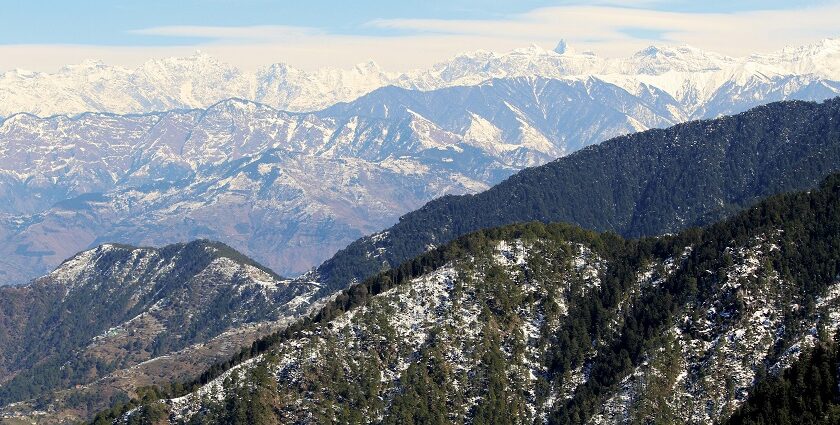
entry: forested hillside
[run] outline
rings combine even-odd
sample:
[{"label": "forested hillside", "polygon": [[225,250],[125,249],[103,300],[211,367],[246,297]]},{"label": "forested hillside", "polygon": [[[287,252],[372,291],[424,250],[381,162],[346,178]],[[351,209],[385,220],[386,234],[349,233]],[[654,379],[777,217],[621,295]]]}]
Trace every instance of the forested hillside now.
[{"label": "forested hillside", "polygon": [[177,244],[157,249],[108,244],[80,253],[66,261],[51,273],[22,287],[0,287],[0,416],[36,414],[40,419],[54,419],[66,415],[65,422],[86,418],[118,399],[128,399],[139,385],[191,378],[215,362],[231,355],[240,347],[267,333],[267,327],[281,325],[277,321],[293,317],[299,309],[305,311],[315,288],[299,282],[294,285],[222,243],[199,240],[186,244]]},{"label": "forested hillside", "polygon": [[358,281],[471,231],[518,222],[535,221],[547,222],[560,221],[599,231],[612,231],[627,237],[662,234],[717,221],[772,194],[813,187],[830,173],[840,169],[840,98],[820,103],[782,102],[759,107],[738,115],[711,120],[690,122],[662,130],[652,130],[612,139],[542,166],[524,170],[489,190],[476,195],[446,196],[402,217],[396,225],[384,231],[354,242],[317,269],[317,278],[329,289],[344,288],[354,280]]},{"label": "forested hillside", "polygon": [[840,377],[837,372],[840,361],[840,353],[836,336],[833,340],[826,338],[802,355],[789,369],[778,375],[761,380],[747,400],[727,422],[728,425],[788,424],[840,424]]},{"label": "forested hillside", "polygon": [[668,236],[627,240],[610,233],[599,234],[563,224],[521,224],[475,232],[356,285],[327,305],[320,313],[258,343],[232,363],[212,371],[193,386],[166,389],[156,395],[183,396],[156,403],[152,394],[138,408],[134,403],[98,417],[103,424],[119,414],[129,423],[169,422],[178,423],[574,423],[706,423],[724,421],[736,411],[740,422],[758,418],[762,397],[785,397],[772,388],[805,373],[797,360],[823,365],[817,372],[830,385],[838,370],[831,338],[840,324],[835,312],[840,304],[840,175],[833,175],[815,191],[775,196],[721,223]]}]

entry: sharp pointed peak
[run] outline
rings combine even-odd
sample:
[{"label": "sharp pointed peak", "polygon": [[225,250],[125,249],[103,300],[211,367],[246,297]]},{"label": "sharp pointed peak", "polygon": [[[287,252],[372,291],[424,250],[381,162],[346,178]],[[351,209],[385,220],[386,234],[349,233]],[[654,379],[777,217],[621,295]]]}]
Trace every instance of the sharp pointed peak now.
[{"label": "sharp pointed peak", "polygon": [[560,39],[553,51],[558,54],[565,55],[574,54],[575,52],[573,48],[569,46],[569,45],[565,39]]}]

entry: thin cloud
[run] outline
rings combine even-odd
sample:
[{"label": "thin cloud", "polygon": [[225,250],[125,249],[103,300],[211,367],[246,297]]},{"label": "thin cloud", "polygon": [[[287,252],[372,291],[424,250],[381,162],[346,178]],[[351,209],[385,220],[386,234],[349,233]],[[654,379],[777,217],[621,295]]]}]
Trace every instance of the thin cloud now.
[{"label": "thin cloud", "polygon": [[[402,19],[373,20],[365,24],[370,35],[331,34],[319,28],[283,26],[222,27],[218,26],[169,26],[139,29],[131,32],[149,38],[148,46],[118,47],[110,46],[0,45],[0,70],[21,67],[35,69],[54,69],[63,64],[76,63],[89,58],[132,67],[152,57],[187,55],[198,49],[235,65],[248,69],[276,62],[283,62],[306,69],[330,66],[349,67],[372,59],[389,71],[404,71],[428,66],[460,52],[482,49],[504,51],[534,43],[551,49],[561,37],[579,50],[592,50],[603,56],[627,56],[653,43],[685,44],[733,56],[774,51],[788,45],[801,45],[840,35],[840,4],[835,3],[785,10],[769,10],[723,13],[696,13],[653,10],[636,1],[614,5],[589,6],[573,5],[543,8],[494,20]],[[184,37],[185,43],[179,46],[154,46],[155,37]]]},{"label": "thin cloud", "polygon": [[286,40],[290,38],[324,34],[321,30],[309,27],[285,26],[253,26],[243,27],[221,26],[161,26],[127,31],[131,34],[153,36],[199,38],[227,41],[240,41],[244,40],[270,42],[268,41]]},{"label": "thin cloud", "polygon": [[[732,55],[743,55],[758,51],[774,50],[790,44],[808,43],[816,38],[840,35],[840,5],[835,4],[794,10],[774,10],[728,13],[700,13],[672,12],[635,8],[599,6],[568,6],[537,9],[528,13],[501,20],[450,20],[404,19],[376,20],[369,23],[373,27],[430,34],[445,34],[455,36],[481,36],[529,40],[544,42],[548,39],[565,38],[608,56],[621,56],[655,39],[633,36],[644,33],[657,34],[655,40],[691,45]],[[626,28],[634,28],[636,32],[628,32]]]}]

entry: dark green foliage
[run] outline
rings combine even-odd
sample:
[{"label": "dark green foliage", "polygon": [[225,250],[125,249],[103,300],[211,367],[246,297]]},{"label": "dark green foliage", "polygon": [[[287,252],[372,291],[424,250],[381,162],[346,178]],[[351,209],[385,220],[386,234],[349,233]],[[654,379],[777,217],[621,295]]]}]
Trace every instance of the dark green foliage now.
[{"label": "dark green foliage", "polygon": [[811,350],[803,354],[792,366],[779,376],[771,377],[759,382],[746,401],[726,423],[730,425],[811,424],[840,424],[840,380],[837,375],[840,371],[840,349],[835,341],[821,341]]},{"label": "dark green foliage", "polygon": [[[233,367],[288,340],[299,338],[302,334],[328,322],[347,311],[366,304],[372,297],[438,268],[469,253],[480,252],[492,252],[498,240],[522,238],[542,238],[568,242],[578,242],[605,250],[613,249],[620,238],[610,235],[600,237],[596,233],[561,223],[545,225],[540,222],[485,230],[464,236],[449,244],[430,251],[393,269],[386,271],[342,292],[313,316],[298,321],[286,328],[256,341],[226,361],[214,365],[192,382],[181,384],[174,384],[168,388],[158,390],[167,398],[182,396],[199,388]],[[328,371],[322,371],[323,387],[336,389],[338,393],[342,392],[340,387],[350,384]],[[135,400],[124,406],[116,406],[108,411],[100,413],[101,417],[116,418],[140,402]],[[499,298],[503,299],[506,289],[497,287]],[[336,418],[323,418],[326,423]],[[497,319],[504,321],[504,314]]]},{"label": "dark green foliage", "polygon": [[[547,346],[547,373],[539,378],[537,397],[545,399],[549,387],[560,388],[569,378],[569,373],[587,362],[590,378],[548,414],[549,423],[568,424],[585,423],[612,393],[621,379],[638,367],[651,350],[672,349],[673,341],[663,337],[676,318],[712,299],[719,300],[718,308],[734,320],[740,313],[738,295],[721,296],[721,286],[726,282],[718,271],[734,263],[726,247],[746,247],[758,236],[778,234],[779,249],[769,257],[771,269],[782,275],[791,305],[784,312],[786,328],[778,350],[790,343],[788,339],[802,334],[809,312],[794,305],[810,306],[840,274],[840,175],[833,175],[812,192],[775,196],[727,220],[703,229],[690,229],[677,235],[626,241],[611,233],[598,234],[568,225],[532,223],[485,230],[469,234],[344,291],[316,315],[258,342],[235,358],[208,371],[199,381],[184,387],[183,391],[194,389],[243,360],[323,326],[342,313],[369,303],[373,296],[466,256],[485,259],[500,240],[542,240],[557,244],[552,249],[563,253],[565,244],[581,244],[596,252],[606,263],[597,291],[587,293],[567,292],[569,310],[557,329],[542,329],[541,344]],[[445,349],[431,340],[406,372],[390,406],[374,405],[376,390],[361,390],[377,380],[375,373],[346,370],[333,362],[312,376],[312,408],[321,422],[359,423],[371,418],[364,413],[387,407],[386,423],[432,423],[468,421],[474,423],[521,423],[526,414],[520,383],[505,369],[510,365],[501,351],[502,345],[514,355],[519,349],[509,329],[518,329],[516,306],[535,302],[545,307],[546,323],[559,316],[548,293],[542,300],[527,299],[491,264],[482,280],[472,285],[479,299],[485,300],[480,320],[484,323],[481,343],[474,348],[475,374],[462,381],[440,360]],[[822,353],[820,347],[807,361],[819,366],[796,369],[780,378],[792,382],[779,391],[770,379],[768,389],[757,389],[755,410],[749,404],[738,417],[750,418],[771,398],[794,412],[812,412],[817,420],[833,421],[835,396],[826,389],[836,387],[837,356],[835,347]],[[686,247],[693,247],[675,271],[659,285],[641,293],[624,309],[619,308],[620,301],[631,295],[639,272],[650,262],[679,257]],[[541,280],[555,273],[547,260],[537,258],[529,265],[533,273],[543,273]],[[822,395],[811,401],[795,395],[813,381]],[[477,395],[479,402],[465,417],[459,415],[460,400]],[[465,393],[452,387],[454,382],[475,382],[479,393]],[[375,353],[388,353],[386,348],[371,347],[364,363],[376,367]],[[275,410],[282,410],[282,400],[273,402]],[[602,346],[588,359],[594,346]],[[571,281],[570,289],[582,286]],[[380,318],[365,319],[376,323]],[[611,330],[610,323],[620,324]]]},{"label": "dark green foliage", "polygon": [[[639,364],[646,349],[657,346],[661,343],[658,337],[673,321],[682,307],[701,303],[718,291],[722,282],[719,276],[705,270],[718,270],[729,261],[725,253],[726,246],[744,246],[752,236],[781,228],[783,244],[772,268],[781,272],[786,280],[794,283],[796,294],[785,316],[789,323],[780,347],[798,331],[807,312],[792,306],[797,303],[806,304],[836,280],[840,269],[840,175],[835,174],[825,180],[818,191],[776,196],[730,219],[699,232],[688,231],[675,238],[643,239],[636,243],[635,252],[678,251],[682,246],[695,245],[694,249],[680,270],[657,289],[646,293],[625,316],[622,328],[607,350],[600,351],[593,363],[590,379],[576,393],[573,398],[550,417],[550,424],[582,423],[594,413],[617,382]],[[558,335],[559,345],[552,363],[556,380],[562,378],[564,372],[581,364],[580,355],[593,336],[602,333],[609,318],[601,313],[608,310],[612,297],[604,298],[608,292],[625,290],[609,288],[628,281],[628,276],[618,276],[602,289],[600,298],[583,299]],[[738,313],[736,299],[730,299],[730,305],[719,306],[723,310]],[[631,253],[629,261],[643,257]],[[620,273],[623,266],[615,269]]]},{"label": "dark green foliage", "polygon": [[138,398],[126,402],[122,401],[117,401],[113,407],[108,411],[99,413],[92,419],[91,424],[96,425],[109,425],[113,424],[114,420],[121,417],[130,410],[137,408],[137,413],[130,418],[127,423],[129,425],[155,425],[168,420],[169,415],[166,406],[156,401],[166,395],[155,387],[145,387],[137,389]]},{"label": "dark green foliage", "polygon": [[450,398],[453,391],[452,386],[453,378],[446,367],[441,354],[436,348],[429,348],[422,351],[417,362],[411,364],[401,378],[401,391],[394,399],[382,425],[442,425],[451,423],[448,413],[453,411]]},{"label": "dark green foliage", "polygon": [[299,321],[284,329],[254,342],[249,348],[243,348],[239,354],[224,362],[214,365],[193,382],[184,387],[188,390],[192,390],[211,381],[235,365],[269,349],[279,343],[294,338],[304,330],[311,329],[314,325],[326,323],[349,310],[365,304],[370,298],[438,268],[453,260],[459,258],[465,253],[492,250],[495,241],[523,237],[547,237],[609,247],[621,239],[607,234],[606,241],[599,241],[597,233],[560,223],[545,225],[533,223],[528,225],[520,225],[489,229],[464,236],[447,245],[432,250],[394,268],[383,272],[339,293],[332,302],[327,303],[317,314]]},{"label": "dark green foliage", "polygon": [[220,401],[210,401],[215,399],[206,399],[201,412],[190,419],[189,425],[209,424],[256,425],[280,424],[278,413],[275,409],[277,389],[273,378],[265,367],[257,367],[248,371],[246,376],[242,378],[238,372],[233,373],[224,381],[225,397]]},{"label": "dark green foliage", "polygon": [[[819,104],[804,102],[781,102],[759,107],[738,115],[711,120],[685,123],[663,130],[658,129],[616,138],[587,148],[543,166],[524,170],[487,191],[476,195],[442,197],[403,217],[381,239],[363,238],[353,243],[320,266],[318,271],[328,291],[344,288],[353,280],[360,281],[390,266],[395,266],[425,251],[427,246],[443,244],[461,235],[480,229],[527,221],[565,222],[600,231],[611,231],[629,237],[662,234],[717,221],[769,195],[812,187],[832,172],[840,170],[840,98]],[[385,249],[381,255],[370,255],[379,249]]]},{"label": "dark green foliage", "polygon": [[481,348],[483,354],[480,360],[476,382],[477,386],[482,389],[481,398],[472,415],[473,424],[478,425],[509,424],[520,424],[525,423],[524,416],[525,407],[524,402],[520,397],[516,383],[511,382],[507,374],[507,363],[499,348],[501,344],[500,335],[491,322],[484,334],[484,340]]}]

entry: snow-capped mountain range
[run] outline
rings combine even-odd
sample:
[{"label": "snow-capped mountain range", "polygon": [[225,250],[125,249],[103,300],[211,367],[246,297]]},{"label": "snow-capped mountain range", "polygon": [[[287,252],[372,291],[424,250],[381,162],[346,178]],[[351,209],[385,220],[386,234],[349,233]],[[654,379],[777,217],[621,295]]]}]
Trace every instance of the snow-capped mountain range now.
[{"label": "snow-capped mountain range", "polygon": [[[309,72],[281,63],[266,66],[254,72],[247,72],[200,53],[187,57],[151,60],[134,69],[90,61],[65,67],[54,73],[9,70],[0,74],[0,117],[20,112],[28,112],[44,116],[87,112],[142,113],[182,108],[205,108],[221,100],[234,97],[256,101],[282,110],[299,112],[319,110],[339,102],[350,101],[383,86],[390,85],[411,89],[429,90],[462,85],[475,85],[492,78],[528,77],[565,78],[582,78],[593,76],[615,83],[631,92],[637,91],[645,84],[659,88],[678,100],[692,117],[707,116],[731,112],[721,106],[707,107],[715,94],[728,85],[751,87],[769,82],[807,76],[810,80],[840,80],[840,39],[826,39],[817,43],[766,54],[735,58],[686,46],[652,46],[625,58],[602,58],[590,52],[578,53],[561,41],[553,51],[534,46],[503,53],[479,51],[459,55],[426,69],[400,73],[385,72],[372,62],[360,64],[352,69],[325,69]],[[754,93],[748,93],[739,101],[748,102]]]},{"label": "snow-capped mountain range", "polygon": [[357,238],[392,225],[399,216],[441,195],[480,192],[522,168],[534,166],[617,135],[745,110],[758,104],[785,99],[820,100],[840,94],[840,40],[825,40],[814,45],[744,58],[732,58],[687,47],[652,47],[625,59],[603,59],[589,53],[575,53],[562,43],[552,52],[534,46],[502,54],[482,51],[461,55],[426,70],[392,76],[369,64],[350,71],[325,70],[309,73],[276,64],[252,76],[204,55],[151,61],[134,71],[92,63],[67,67],[57,74],[5,72],[0,83],[0,165],[0,253],[0,284],[21,284],[48,271],[73,254],[103,242],[158,245],[203,238],[221,240],[286,276],[305,272]]},{"label": "snow-capped mountain range", "polygon": [[653,104],[601,80],[574,81],[522,78],[490,81],[473,87],[456,87],[424,92],[388,87],[357,100],[316,113],[292,114],[244,100],[226,100],[209,108],[140,115],[84,114],[73,119],[63,116],[44,118],[19,113],[0,123],[0,192],[7,201],[0,209],[0,235],[3,241],[1,265],[3,283],[20,283],[45,272],[70,255],[95,244],[110,241],[150,245],[204,238],[226,241],[284,275],[304,272],[353,240],[393,224],[398,216],[444,194],[474,193],[486,189],[521,168],[540,164],[583,146],[620,134],[677,123],[684,116],[671,114],[673,103]]}]

